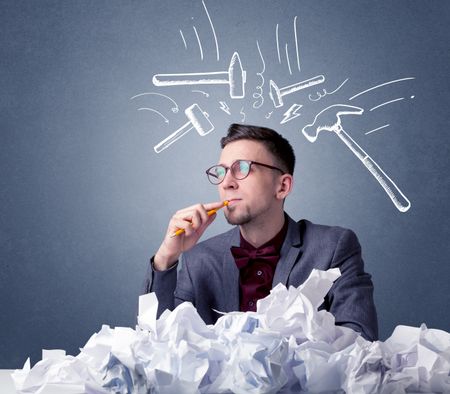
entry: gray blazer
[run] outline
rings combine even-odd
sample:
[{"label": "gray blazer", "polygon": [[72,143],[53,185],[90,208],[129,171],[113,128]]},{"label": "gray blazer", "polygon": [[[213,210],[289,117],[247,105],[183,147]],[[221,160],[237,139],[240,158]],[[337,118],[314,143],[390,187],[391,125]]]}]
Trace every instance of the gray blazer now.
[{"label": "gray blazer", "polygon": [[[361,255],[361,248],[355,233],[347,229],[314,224],[307,220],[296,222],[286,215],[289,222],[287,234],[280,253],[280,259],[276,267],[272,286],[282,283],[287,287],[291,285],[297,287],[305,281],[314,268],[324,270],[338,267],[342,274],[333,285],[320,308],[324,308],[335,316],[336,324],[349,327],[361,333],[363,337],[369,340],[378,340],[377,317],[373,297],[373,286],[370,275],[364,272],[364,265]],[[199,243],[187,252],[183,253],[177,265],[167,271],[155,271],[149,263],[142,293],[155,292],[159,301],[158,316],[166,309],[171,309],[185,301],[189,301],[194,305],[206,324],[214,324],[220,316],[215,310],[226,312],[239,311],[239,271],[230,250],[230,246],[240,246],[240,229],[236,227],[229,231]]]}]

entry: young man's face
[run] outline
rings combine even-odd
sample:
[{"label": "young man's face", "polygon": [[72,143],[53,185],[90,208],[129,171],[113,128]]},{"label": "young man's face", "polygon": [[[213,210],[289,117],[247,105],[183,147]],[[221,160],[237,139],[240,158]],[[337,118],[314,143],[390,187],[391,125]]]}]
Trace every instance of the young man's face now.
[{"label": "young man's face", "polygon": [[[255,164],[253,164],[247,177],[239,180],[234,178],[229,169],[222,183],[218,185],[219,193],[222,200],[229,200],[229,204],[224,210],[226,219],[230,224],[237,225],[243,225],[254,221],[263,223],[264,221],[269,220],[282,209],[282,200],[277,195],[277,191],[280,186],[280,179],[283,175],[280,171]],[[237,160],[249,160],[277,167],[272,154],[268,152],[264,145],[259,142],[250,140],[239,140],[227,144],[222,151],[219,162],[222,166],[229,167]]]}]

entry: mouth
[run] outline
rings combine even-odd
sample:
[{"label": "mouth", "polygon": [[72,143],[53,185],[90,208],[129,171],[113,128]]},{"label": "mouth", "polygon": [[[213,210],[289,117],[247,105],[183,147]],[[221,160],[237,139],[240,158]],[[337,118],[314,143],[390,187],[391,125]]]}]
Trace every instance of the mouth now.
[{"label": "mouth", "polygon": [[227,207],[230,207],[234,205],[238,202],[242,200],[241,199],[235,198],[233,199],[227,199],[228,202]]}]

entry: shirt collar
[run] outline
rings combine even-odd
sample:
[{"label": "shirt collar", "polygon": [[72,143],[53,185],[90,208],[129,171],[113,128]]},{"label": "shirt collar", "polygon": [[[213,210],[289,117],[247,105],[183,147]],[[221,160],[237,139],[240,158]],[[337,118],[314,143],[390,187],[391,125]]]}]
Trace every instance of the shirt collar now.
[{"label": "shirt collar", "polygon": [[284,224],[281,230],[270,240],[264,244],[257,248],[244,239],[244,238],[240,232],[240,246],[245,249],[250,250],[254,250],[264,248],[270,246],[274,246],[278,253],[280,251],[286,236],[288,228],[288,223],[289,223],[288,219],[285,214],[284,220]]}]

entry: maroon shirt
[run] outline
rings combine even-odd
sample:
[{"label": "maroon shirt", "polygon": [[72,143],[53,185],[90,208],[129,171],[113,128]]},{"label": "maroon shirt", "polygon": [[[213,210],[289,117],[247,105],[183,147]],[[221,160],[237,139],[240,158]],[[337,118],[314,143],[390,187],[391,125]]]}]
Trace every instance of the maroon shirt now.
[{"label": "maroon shirt", "polygon": [[260,247],[256,248],[244,239],[241,233],[240,242],[240,247],[232,247],[231,252],[240,271],[240,278],[239,282],[240,292],[240,311],[256,311],[256,301],[267,296],[272,288],[272,283],[276,266],[280,257],[280,253],[287,231],[289,221],[285,220],[284,226],[276,236]]}]

